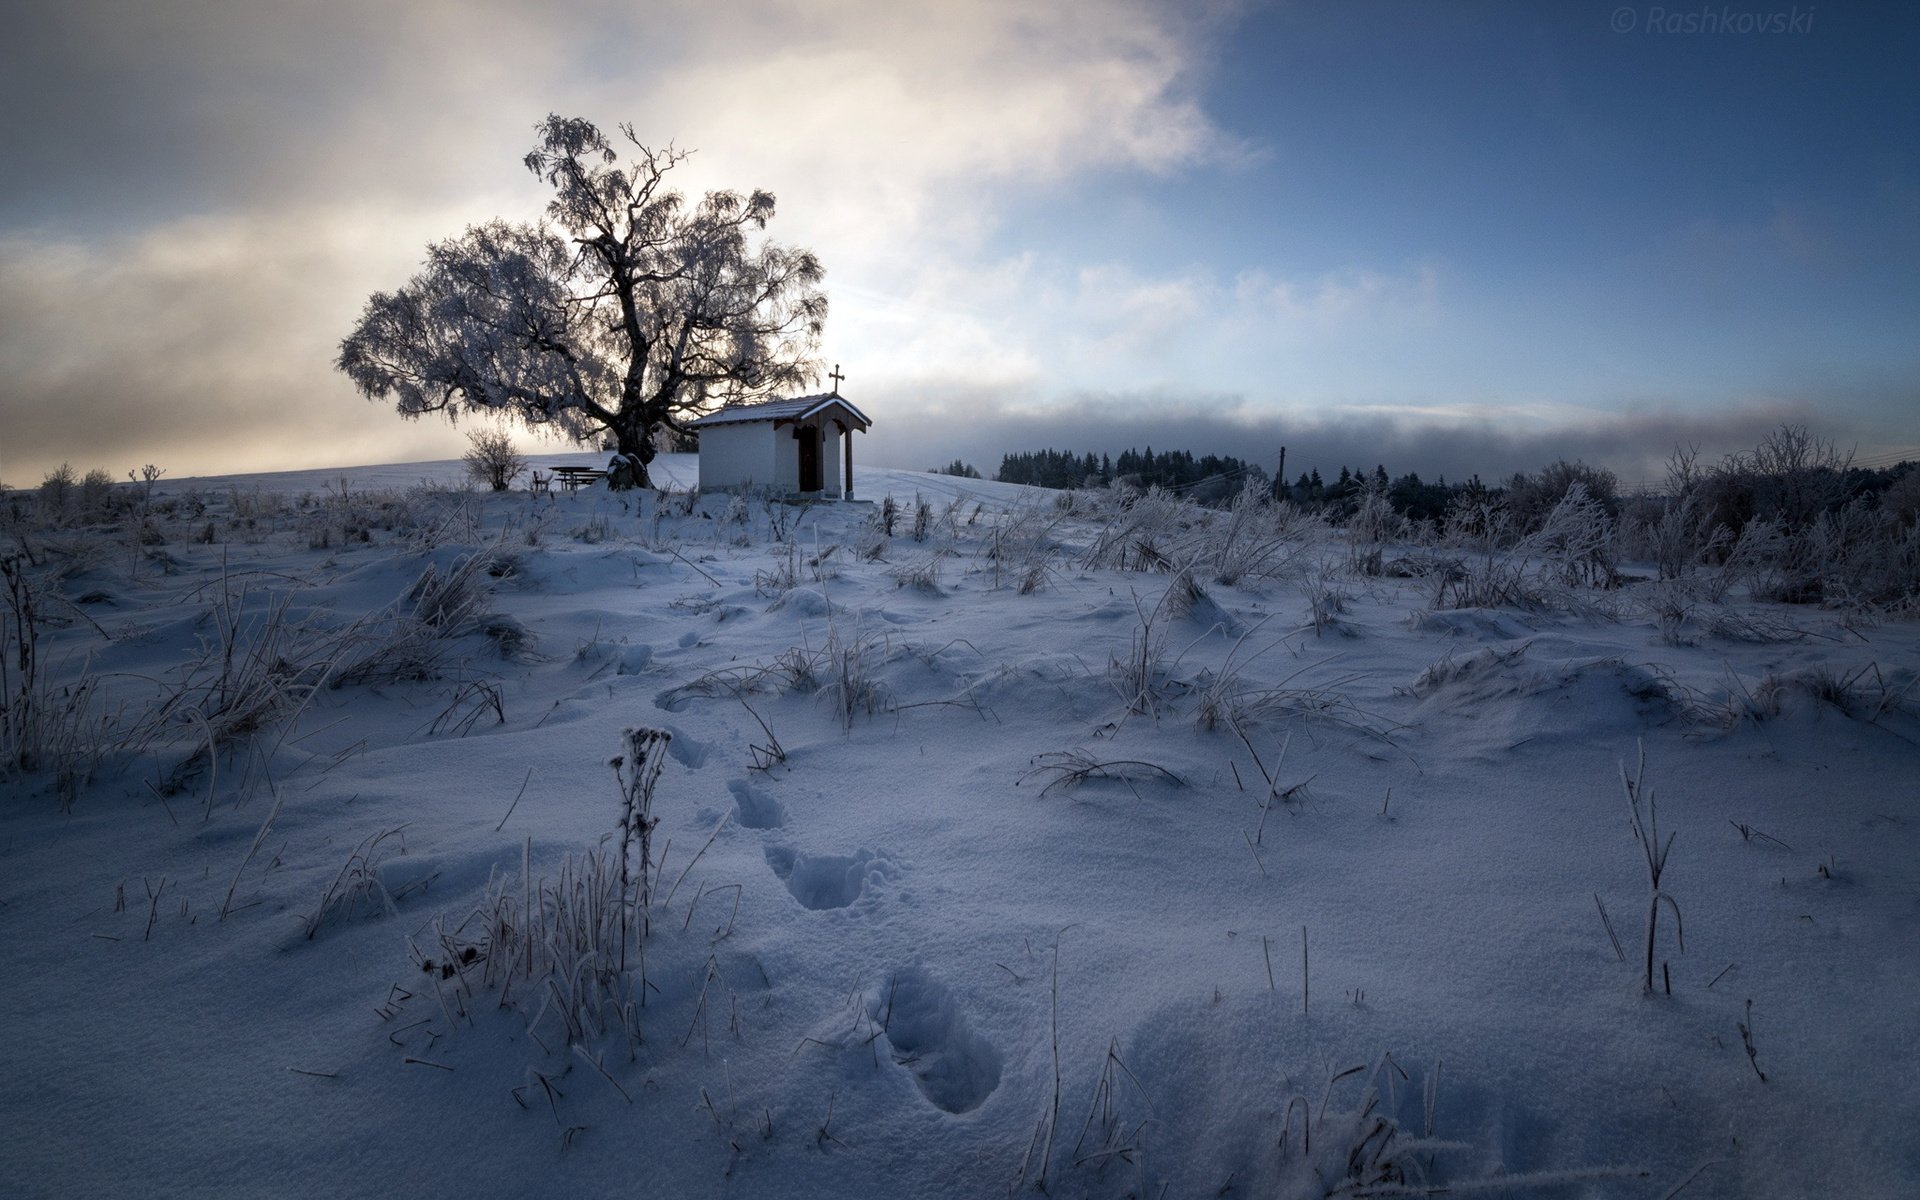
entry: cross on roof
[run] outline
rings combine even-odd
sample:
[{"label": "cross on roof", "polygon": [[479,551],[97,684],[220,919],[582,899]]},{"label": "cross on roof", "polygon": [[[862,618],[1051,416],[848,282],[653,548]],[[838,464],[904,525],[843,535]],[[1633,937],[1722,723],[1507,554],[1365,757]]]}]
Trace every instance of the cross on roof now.
[{"label": "cross on roof", "polygon": [[833,383],[832,394],[839,395],[839,384],[845,377],[840,370],[840,365],[836,363],[833,370],[828,377]]}]

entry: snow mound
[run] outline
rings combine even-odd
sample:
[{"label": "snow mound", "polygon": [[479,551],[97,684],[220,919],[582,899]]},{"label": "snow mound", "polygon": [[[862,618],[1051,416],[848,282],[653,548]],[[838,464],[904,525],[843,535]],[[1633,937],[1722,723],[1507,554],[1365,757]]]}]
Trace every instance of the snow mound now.
[{"label": "snow mound", "polygon": [[1418,724],[1443,727],[1462,747],[1474,746],[1480,756],[1528,744],[1633,737],[1650,727],[1668,724],[1682,715],[1671,682],[1652,668],[1609,657],[1532,663],[1525,661],[1529,643],[1501,649],[1494,646],[1463,659],[1444,658],[1426,668],[1407,690],[1421,699]]}]

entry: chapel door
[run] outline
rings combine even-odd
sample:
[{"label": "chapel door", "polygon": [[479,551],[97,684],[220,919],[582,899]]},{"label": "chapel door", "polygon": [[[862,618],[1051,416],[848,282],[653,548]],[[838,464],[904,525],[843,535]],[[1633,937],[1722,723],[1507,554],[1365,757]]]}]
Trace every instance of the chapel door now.
[{"label": "chapel door", "polygon": [[795,430],[799,445],[799,490],[804,493],[818,492],[823,488],[821,454],[822,444],[820,428],[815,427],[802,427]]}]

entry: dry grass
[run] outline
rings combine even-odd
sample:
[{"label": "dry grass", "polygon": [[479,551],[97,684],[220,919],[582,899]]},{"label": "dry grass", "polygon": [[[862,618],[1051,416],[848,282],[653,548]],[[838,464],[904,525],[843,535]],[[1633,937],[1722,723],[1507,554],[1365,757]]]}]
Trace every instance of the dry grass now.
[{"label": "dry grass", "polygon": [[312,912],[301,919],[304,936],[311,941],[331,919],[349,919],[364,910],[392,915],[396,910],[395,900],[414,887],[425,887],[424,880],[405,885],[396,896],[385,885],[379,868],[391,853],[405,855],[404,830],[403,826],[379,831],[360,842],[340,870],[323,891]]},{"label": "dry grass", "polygon": [[1156,780],[1172,783],[1175,787],[1186,787],[1186,782],[1173,772],[1149,761],[1126,759],[1101,760],[1080,749],[1042,753],[1032,758],[1032,768],[1020,777],[1022,782],[1040,776],[1051,777],[1039,794],[1044,797],[1057,788],[1071,790],[1092,779],[1118,780],[1132,784],[1139,781]]}]

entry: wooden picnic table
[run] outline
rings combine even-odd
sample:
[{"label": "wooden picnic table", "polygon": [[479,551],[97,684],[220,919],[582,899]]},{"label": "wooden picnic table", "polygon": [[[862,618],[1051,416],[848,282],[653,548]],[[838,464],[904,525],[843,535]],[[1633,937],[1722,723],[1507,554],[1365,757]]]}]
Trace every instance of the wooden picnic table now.
[{"label": "wooden picnic table", "polygon": [[605,478],[608,474],[605,470],[591,467],[562,465],[551,468],[551,477],[571,492],[583,486],[589,486]]}]

